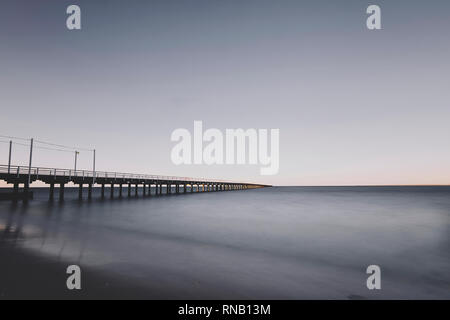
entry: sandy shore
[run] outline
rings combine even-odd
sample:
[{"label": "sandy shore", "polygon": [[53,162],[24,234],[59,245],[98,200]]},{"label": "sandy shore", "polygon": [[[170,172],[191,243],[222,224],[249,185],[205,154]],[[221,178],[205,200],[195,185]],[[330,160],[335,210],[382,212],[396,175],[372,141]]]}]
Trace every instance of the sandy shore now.
[{"label": "sandy shore", "polygon": [[124,279],[120,279],[116,277],[100,274],[96,271],[85,268],[82,271],[82,290],[68,290],[66,286],[66,280],[69,275],[65,272],[68,264],[47,259],[20,248],[13,248],[9,245],[2,244],[0,247],[0,255],[1,259],[0,268],[0,300],[17,299],[163,299],[168,297],[169,293],[159,290],[158,292],[129,283]]}]

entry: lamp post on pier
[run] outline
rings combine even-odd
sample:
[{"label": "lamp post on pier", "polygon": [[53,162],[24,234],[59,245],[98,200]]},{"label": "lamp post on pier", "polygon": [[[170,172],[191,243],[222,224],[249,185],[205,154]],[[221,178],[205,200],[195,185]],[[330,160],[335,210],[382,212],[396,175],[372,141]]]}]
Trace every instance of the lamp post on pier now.
[{"label": "lamp post on pier", "polygon": [[97,150],[93,149],[93,184],[95,184],[96,172],[96,151]]},{"label": "lamp post on pier", "polygon": [[74,174],[76,172],[77,168],[77,157],[79,153],[78,151],[75,151],[75,155],[74,170]]},{"label": "lamp post on pier", "polygon": [[33,145],[33,140],[35,139],[31,138],[30,143],[30,154],[29,159],[28,182],[28,186],[30,185],[31,179],[31,169],[32,161]]},{"label": "lamp post on pier", "polygon": [[9,153],[8,168],[8,174],[10,174],[11,161],[12,147],[12,140],[10,140],[9,145]]}]

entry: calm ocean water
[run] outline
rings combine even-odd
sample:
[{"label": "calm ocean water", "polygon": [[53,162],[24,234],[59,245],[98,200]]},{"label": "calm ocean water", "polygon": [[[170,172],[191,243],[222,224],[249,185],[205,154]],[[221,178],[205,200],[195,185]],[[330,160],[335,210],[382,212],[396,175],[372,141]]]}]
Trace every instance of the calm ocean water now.
[{"label": "calm ocean water", "polygon": [[[47,202],[48,190],[35,190],[35,200],[26,205],[0,201],[0,240],[2,244],[47,260],[76,264],[115,279],[119,279],[129,287],[139,286],[153,292],[151,297],[172,298],[235,298],[282,299],[425,298],[450,299],[450,187],[275,187],[256,190],[147,197],[100,200],[96,195],[92,201],[77,202],[77,189],[66,189],[66,202]],[[366,286],[366,267],[372,264],[380,265],[382,290],[368,290]],[[1,260],[8,258],[3,253]]]}]

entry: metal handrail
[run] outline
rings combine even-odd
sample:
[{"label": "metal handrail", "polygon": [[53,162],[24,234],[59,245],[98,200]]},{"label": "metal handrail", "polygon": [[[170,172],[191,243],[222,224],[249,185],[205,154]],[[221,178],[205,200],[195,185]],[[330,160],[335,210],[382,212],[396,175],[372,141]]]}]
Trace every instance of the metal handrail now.
[{"label": "metal handrail", "polygon": [[40,176],[55,176],[60,175],[71,179],[75,177],[92,178],[103,178],[135,179],[160,180],[182,181],[205,182],[237,183],[221,179],[207,179],[203,178],[181,177],[173,176],[155,175],[139,174],[127,173],[109,172],[95,171],[78,170],[54,168],[38,167],[19,166],[11,165],[12,166],[4,165],[0,165],[0,173],[5,173],[9,174],[14,173],[18,176],[21,174],[25,175]]}]

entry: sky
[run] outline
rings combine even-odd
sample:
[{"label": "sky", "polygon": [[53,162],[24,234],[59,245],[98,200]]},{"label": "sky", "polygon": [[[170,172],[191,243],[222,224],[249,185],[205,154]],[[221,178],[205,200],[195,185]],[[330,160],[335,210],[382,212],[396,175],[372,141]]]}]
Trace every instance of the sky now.
[{"label": "sky", "polygon": [[[397,184],[450,184],[450,80],[449,1],[375,1],[352,0],[343,1],[255,0],[76,1],[54,0],[40,1],[2,0],[0,15],[0,135],[39,139],[59,144],[97,150],[97,170],[214,178],[282,185],[374,185]],[[280,129],[280,167],[277,175],[260,176],[259,165],[176,165],[171,162],[171,133],[179,127],[193,131],[194,120],[202,120],[204,128],[232,129],[237,128]],[[34,149],[33,166],[73,168],[73,153]],[[82,30],[66,29],[66,8],[72,4],[80,5]],[[382,30],[368,30],[366,9],[372,3],[381,7]],[[13,145],[12,164],[26,165],[29,157],[25,146]],[[81,151],[77,168],[91,169],[92,152]],[[8,139],[0,138],[0,164],[8,163]]]}]

